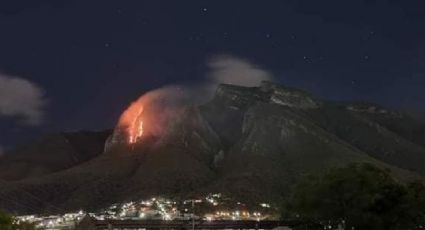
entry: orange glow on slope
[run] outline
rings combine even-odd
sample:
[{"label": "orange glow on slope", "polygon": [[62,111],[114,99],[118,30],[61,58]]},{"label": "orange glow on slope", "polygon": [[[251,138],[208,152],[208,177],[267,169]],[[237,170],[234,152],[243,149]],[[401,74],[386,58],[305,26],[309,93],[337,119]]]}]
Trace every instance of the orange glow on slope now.
[{"label": "orange glow on slope", "polygon": [[169,122],[173,120],[174,117],[182,111],[182,106],[183,96],[181,91],[179,88],[171,87],[163,87],[146,93],[141,96],[135,101],[131,103],[128,107],[121,115],[115,130],[114,131],[114,135],[116,143],[124,143],[132,145],[136,144],[146,137],[161,137],[167,129]]},{"label": "orange glow on slope", "polygon": [[127,109],[121,116],[119,121],[119,125],[120,127],[125,129],[127,135],[127,139],[128,143],[133,144],[137,142],[142,136],[144,132],[144,125],[143,118],[142,113],[143,115],[144,108],[141,102],[137,101],[133,103]]},{"label": "orange glow on slope", "polygon": [[142,116],[141,116],[143,112],[143,107],[140,108],[139,112],[135,118],[133,118],[133,122],[132,122],[130,127],[128,127],[128,136],[129,134],[128,140],[130,144],[136,143],[139,138],[143,135],[143,123]]}]

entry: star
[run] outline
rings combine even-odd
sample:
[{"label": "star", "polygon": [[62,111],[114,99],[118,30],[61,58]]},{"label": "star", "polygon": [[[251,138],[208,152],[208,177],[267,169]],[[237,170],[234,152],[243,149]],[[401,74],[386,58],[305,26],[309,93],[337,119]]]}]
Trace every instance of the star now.
[{"label": "star", "polygon": [[104,45],[106,48],[110,47],[110,44],[109,43],[105,43]]},{"label": "star", "polygon": [[265,38],[271,38],[271,36],[268,32],[265,36],[267,37]]},{"label": "star", "polygon": [[303,56],[304,61],[307,63],[312,63],[312,60],[307,56]]},{"label": "star", "polygon": [[198,41],[202,40],[203,36],[203,34],[199,33],[195,33],[192,35],[190,35],[188,39],[191,41]]},{"label": "star", "polygon": [[230,36],[227,35],[230,35],[226,32],[223,33],[223,38],[226,39]]},{"label": "star", "polygon": [[203,12],[207,12],[209,10],[207,8],[203,8],[202,10]]}]

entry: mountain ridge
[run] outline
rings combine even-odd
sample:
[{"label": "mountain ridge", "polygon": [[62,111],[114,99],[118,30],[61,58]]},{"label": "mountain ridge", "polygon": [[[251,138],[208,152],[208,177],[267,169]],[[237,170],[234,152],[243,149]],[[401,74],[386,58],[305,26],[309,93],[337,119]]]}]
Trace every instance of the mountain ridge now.
[{"label": "mountain ridge", "polygon": [[[19,212],[32,212],[25,205],[41,212],[53,211],[52,205],[63,210],[90,209],[101,208],[111,203],[129,199],[134,199],[156,195],[187,197],[213,192],[222,192],[246,202],[264,201],[277,202],[289,192],[293,184],[306,175],[354,162],[369,162],[392,171],[394,176],[403,181],[425,178],[425,122],[373,104],[337,103],[317,98],[307,92],[264,81],[259,87],[247,87],[222,84],[218,86],[215,96],[207,103],[197,106],[187,106],[175,115],[161,136],[144,135],[134,146],[126,143],[121,130],[116,129],[105,142],[105,151],[70,167],[45,174],[2,183],[0,190],[0,207]],[[18,208],[5,198],[16,195],[23,204]],[[38,201],[30,196],[38,197]]]}]

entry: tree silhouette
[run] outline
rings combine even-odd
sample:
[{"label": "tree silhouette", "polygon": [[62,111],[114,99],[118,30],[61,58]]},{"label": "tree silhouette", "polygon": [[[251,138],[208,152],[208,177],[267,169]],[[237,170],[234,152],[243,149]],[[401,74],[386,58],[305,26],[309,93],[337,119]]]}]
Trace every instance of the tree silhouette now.
[{"label": "tree silhouette", "polygon": [[296,218],[313,221],[332,226],[343,225],[348,229],[417,229],[424,228],[425,224],[425,186],[419,182],[413,183],[407,186],[399,183],[386,171],[367,163],[356,163],[343,168],[336,168],[332,169],[320,176],[310,176],[297,185],[293,192],[292,196],[288,199],[284,206],[282,216]]},{"label": "tree silhouette", "polygon": [[3,230],[35,230],[35,226],[33,224],[25,222],[20,222],[15,219],[17,218],[15,218],[9,214],[1,210],[0,211],[0,229]]}]

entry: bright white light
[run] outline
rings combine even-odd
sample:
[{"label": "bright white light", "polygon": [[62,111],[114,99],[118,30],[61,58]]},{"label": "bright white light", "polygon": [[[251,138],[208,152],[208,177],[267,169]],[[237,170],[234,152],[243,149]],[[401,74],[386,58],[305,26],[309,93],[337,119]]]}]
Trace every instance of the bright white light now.
[{"label": "bright white light", "polygon": [[168,214],[166,214],[163,216],[164,220],[171,220],[171,216]]},{"label": "bright white light", "polygon": [[260,206],[266,208],[270,208],[270,204],[265,203],[261,203]]}]

